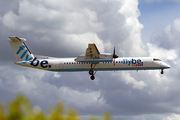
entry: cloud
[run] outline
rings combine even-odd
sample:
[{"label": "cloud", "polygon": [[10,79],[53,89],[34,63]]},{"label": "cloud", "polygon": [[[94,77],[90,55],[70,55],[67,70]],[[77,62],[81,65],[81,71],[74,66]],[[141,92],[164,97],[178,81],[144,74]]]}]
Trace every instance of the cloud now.
[{"label": "cloud", "polygon": [[[147,56],[148,54],[146,50],[142,47],[145,45],[141,40],[141,30],[143,26],[138,20],[140,13],[137,7],[139,2],[136,0],[132,0],[127,2],[115,1],[98,1],[95,6],[93,2],[78,0],[80,1],[76,2],[69,0],[65,3],[54,0],[51,4],[47,1],[32,1],[24,0],[19,2],[19,10],[17,14],[12,11],[7,12],[3,17],[3,23],[7,28],[12,30],[16,30],[20,32],[27,32],[36,38],[27,36],[27,40],[31,39],[39,45],[41,43],[37,43],[38,40],[44,38],[50,40],[54,40],[60,44],[52,44],[54,48],[59,49],[56,51],[63,51],[65,42],[72,36],[84,36],[84,38],[93,38],[89,41],[83,40],[85,44],[92,41],[98,44],[98,39],[102,41],[101,44],[103,47],[109,40],[109,43],[121,49],[116,52],[122,56]],[[73,45],[80,46],[81,42],[81,38],[76,37],[79,39],[74,39],[75,44]],[[80,53],[84,48],[79,47],[79,50],[76,49],[77,52],[74,54]],[[108,52],[112,52],[113,46],[111,48],[107,48]],[[102,5],[103,11],[96,5]],[[50,41],[46,41],[46,46],[48,43],[50,48]],[[99,39],[94,38],[94,36],[98,36]],[[54,51],[54,55],[59,53]],[[71,2],[75,4],[67,4]],[[59,2],[60,6],[56,6]],[[106,51],[105,47],[102,51]],[[49,52],[45,50],[48,53],[52,53],[52,51]],[[104,38],[102,36],[108,36]]]},{"label": "cloud", "polygon": [[173,49],[177,52],[178,55],[180,50],[179,47],[179,43],[180,45],[179,40],[180,36],[179,32],[180,34],[180,28],[179,30],[180,24],[180,19],[176,19],[175,21],[174,19],[174,22],[166,27],[163,31],[155,32],[152,37],[151,36],[150,42],[158,46],[158,47],[162,47],[162,48],[170,50]]},{"label": "cloud", "polygon": [[135,79],[135,78],[130,75],[130,73],[122,72],[123,73],[118,75],[123,77],[120,79],[127,84],[128,86],[128,84],[132,84],[133,86],[132,87],[133,89],[137,89],[141,90],[148,85],[143,82],[145,81],[139,81]]},{"label": "cloud", "polygon": [[[52,0],[51,2],[47,0],[18,0],[12,9],[8,6],[4,12],[1,6],[0,35],[2,36],[0,48],[2,49],[0,52],[2,58],[0,61],[1,64],[0,69],[0,91],[1,101],[7,103],[17,92],[22,92],[32,100],[33,106],[40,106],[42,110],[46,111],[58,101],[64,101],[67,106],[75,107],[82,115],[93,114],[98,115],[107,110],[116,115],[129,115],[127,116],[139,115],[143,119],[140,115],[149,114],[162,114],[170,112],[179,113],[179,75],[178,71],[180,67],[178,63],[180,62],[178,57],[179,51],[179,19],[177,19],[164,30],[157,33],[154,33],[149,43],[144,43],[141,39],[141,32],[144,26],[139,22],[140,12],[138,8],[138,0],[119,1],[119,0],[94,1],[90,0],[60,0]],[[34,54],[40,54],[49,56],[64,57],[77,56],[85,53],[88,43],[95,43],[101,53],[106,52],[112,53],[114,46],[116,47],[116,51],[119,56],[148,56],[159,57],[165,62],[171,65],[171,70],[165,70],[165,74],[161,76],[160,71],[132,71],[104,72],[97,72],[95,81],[91,81],[88,72],[62,73],[56,73],[20,67],[13,64],[14,57],[10,47],[6,41],[7,37],[11,35],[26,38],[28,46]],[[175,116],[169,116],[170,119]]]},{"label": "cloud", "polygon": [[176,114],[172,114],[166,118],[162,119],[165,120],[179,120],[180,119],[180,115]]},{"label": "cloud", "polygon": [[[88,85],[86,81],[84,82],[83,83],[82,78],[75,82],[74,86],[71,85],[73,84],[68,84],[68,82],[73,83],[72,79],[70,77],[68,81],[68,76],[66,76],[62,74],[57,75],[57,73],[40,71],[40,70],[27,69],[23,70],[19,70],[12,68],[8,70],[8,68],[4,66],[0,67],[1,72],[3,70],[5,71],[0,73],[2,73],[0,81],[0,89],[1,93],[0,94],[1,98],[0,99],[3,103],[7,103],[9,100],[13,98],[14,94],[21,92],[31,99],[32,101],[33,106],[37,106],[41,107],[43,111],[47,111],[59,101],[63,101],[69,107],[74,107],[79,110],[83,113],[89,113],[90,110],[92,114],[93,113],[97,113],[97,111],[101,111],[107,106],[104,99],[101,97],[101,92],[95,89],[90,89],[89,85],[93,84],[95,83],[92,83]],[[75,75],[70,75],[74,78],[77,79],[79,78]],[[6,75],[10,72],[12,72],[11,76]],[[81,87],[84,84],[86,84],[86,87]],[[88,78],[89,83],[92,82]],[[80,87],[81,88],[79,90],[78,87]],[[96,110],[93,108],[96,107]],[[5,93],[9,93],[8,95]]]},{"label": "cloud", "polygon": [[54,77],[59,78],[61,77],[61,75],[57,73],[56,74],[55,72]]},{"label": "cloud", "polygon": [[[18,26],[22,27],[23,26],[32,28],[27,31],[31,31],[36,29],[37,31],[41,28],[45,28],[51,30],[60,30],[66,33],[75,33],[80,34],[78,33],[93,32],[99,32],[103,30],[103,24],[98,22],[97,16],[95,12],[85,8],[80,10],[79,6],[74,6],[75,11],[72,11],[72,7],[70,6],[66,6],[69,4],[65,4],[65,6],[58,6],[58,8],[56,7],[58,3],[60,4],[64,3],[61,0],[61,2],[54,1],[53,3],[53,0],[49,6],[48,2],[47,1],[43,2],[43,1],[31,2],[27,0],[24,0],[19,3],[19,9],[18,14],[20,15],[17,15],[11,11],[5,14],[4,17],[4,25],[10,28],[11,24],[10,25],[7,23],[14,23],[13,26],[16,25],[16,27],[12,27],[12,29],[14,29]],[[71,11],[63,11],[63,9],[67,10],[67,9],[71,8]],[[24,31],[27,29],[19,29],[18,30]],[[56,2],[56,6],[53,5]],[[48,7],[51,6],[50,8]],[[8,19],[9,21],[6,20]]]},{"label": "cloud", "polygon": [[142,41],[141,40],[141,30],[143,29],[143,25],[139,22],[138,18],[140,15],[139,9],[137,9],[138,3],[136,0],[134,1],[130,0],[132,1],[124,1],[124,5],[122,7],[119,11],[119,13],[123,14],[125,16],[126,20],[126,21],[122,27],[126,32],[126,33],[130,33],[126,36],[127,38],[125,39],[127,40],[120,44],[123,45],[120,47],[125,46],[123,47],[125,49],[123,50],[128,50],[126,49],[124,47],[127,46],[128,46],[129,50],[127,51],[130,53],[123,54],[123,56],[127,55],[134,56],[147,56],[147,51],[144,50],[143,47],[144,46]]},{"label": "cloud", "polygon": [[[159,48],[155,45],[153,44],[147,43],[147,45],[149,48],[149,54],[150,52],[149,56],[152,57],[156,57],[160,58],[164,61],[171,60],[175,62],[176,61],[178,56],[176,51],[177,50],[173,49],[168,50],[163,48]],[[163,53],[165,54],[162,54]]]},{"label": "cloud", "polygon": [[1,15],[8,11],[13,11],[17,13],[18,9],[19,1],[21,0],[13,0],[15,1],[8,0],[4,1],[6,0],[2,0],[0,6],[0,7],[4,9],[0,9],[0,15]]}]

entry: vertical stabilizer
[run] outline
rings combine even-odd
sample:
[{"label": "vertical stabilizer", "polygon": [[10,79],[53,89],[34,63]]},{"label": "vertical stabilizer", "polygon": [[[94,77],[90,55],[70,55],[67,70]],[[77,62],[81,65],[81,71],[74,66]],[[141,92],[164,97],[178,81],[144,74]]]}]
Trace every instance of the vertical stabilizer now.
[{"label": "vertical stabilizer", "polygon": [[8,41],[9,41],[10,44],[14,54],[17,61],[29,61],[33,59],[34,57],[30,50],[25,43],[26,39],[15,37],[9,37]]}]

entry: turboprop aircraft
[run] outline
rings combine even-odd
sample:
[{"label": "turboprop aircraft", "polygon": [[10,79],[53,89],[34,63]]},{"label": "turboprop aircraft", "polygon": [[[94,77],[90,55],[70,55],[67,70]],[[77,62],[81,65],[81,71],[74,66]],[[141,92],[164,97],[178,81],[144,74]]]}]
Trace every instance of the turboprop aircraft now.
[{"label": "turboprop aircraft", "polygon": [[45,56],[36,55],[32,54],[32,53],[25,43],[26,39],[22,38],[14,37],[9,37],[9,39],[8,40],[11,46],[16,59],[15,65],[16,64],[22,66],[34,68],[44,70],[60,72],[70,72],[85,71],[89,71],[89,75],[91,75],[91,80],[95,80],[95,75],[97,71],[108,71],[129,70],[153,70],[160,69],[162,74],[164,73],[163,69],[169,69],[170,67],[169,65],[164,62],[162,62],[159,58],[145,57],[130,57],[126,58],[124,57],[118,58],[118,57],[115,53],[115,47],[112,55],[107,53],[101,54],[97,48],[95,44],[88,44],[85,55],[80,55],[76,58],[57,58]]}]

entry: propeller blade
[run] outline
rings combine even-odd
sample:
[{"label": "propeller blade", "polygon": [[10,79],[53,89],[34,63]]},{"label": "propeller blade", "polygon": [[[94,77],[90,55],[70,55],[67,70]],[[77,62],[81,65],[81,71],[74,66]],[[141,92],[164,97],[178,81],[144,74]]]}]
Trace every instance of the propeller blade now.
[{"label": "propeller blade", "polygon": [[120,57],[115,54],[115,48],[114,46],[113,57],[113,58],[117,58]]},{"label": "propeller blade", "polygon": [[115,59],[113,57],[113,64],[115,67]]},{"label": "propeller blade", "polygon": [[115,59],[119,57],[115,54],[115,48],[114,46],[113,55],[113,64],[115,67]]}]

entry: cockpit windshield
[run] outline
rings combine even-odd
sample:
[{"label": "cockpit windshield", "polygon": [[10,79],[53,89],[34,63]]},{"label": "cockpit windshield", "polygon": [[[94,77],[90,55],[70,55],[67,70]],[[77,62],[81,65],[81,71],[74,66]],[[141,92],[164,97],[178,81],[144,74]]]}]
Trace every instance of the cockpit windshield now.
[{"label": "cockpit windshield", "polygon": [[162,61],[160,59],[154,58],[153,61]]}]

